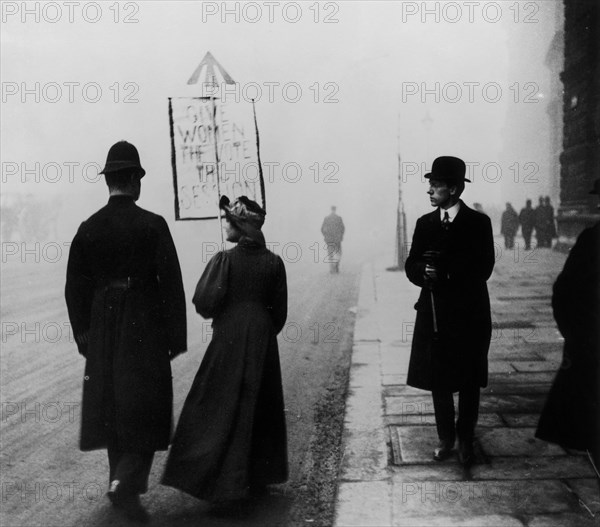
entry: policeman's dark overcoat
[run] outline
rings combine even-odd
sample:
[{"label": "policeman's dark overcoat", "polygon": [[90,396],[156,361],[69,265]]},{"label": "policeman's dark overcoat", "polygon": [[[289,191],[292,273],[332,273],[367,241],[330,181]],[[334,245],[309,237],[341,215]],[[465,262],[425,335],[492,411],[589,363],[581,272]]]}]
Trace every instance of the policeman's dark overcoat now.
[{"label": "policeman's dark overcoat", "polygon": [[121,451],[134,452],[166,449],[169,443],[172,420],[172,384],[169,351],[176,353],[186,351],[186,324],[185,301],[180,268],[175,248],[166,222],[162,217],[139,208],[131,196],[111,196],[107,205],[81,224],[70,248],[65,295],[70,319],[79,350],[86,358],[83,397],[80,447],[83,451],[110,446]]},{"label": "policeman's dark overcoat", "polygon": [[[417,314],[413,337],[407,382],[411,386],[427,390],[431,389],[456,391],[473,381],[483,387],[487,385],[488,370],[487,357],[491,335],[491,320],[489,296],[486,283],[492,272],[495,259],[492,229],[489,217],[471,209],[461,201],[459,211],[447,231],[442,227],[439,209],[420,217],[417,222],[409,255],[405,267],[408,280],[422,288],[416,307]],[[440,268],[444,277],[434,287],[433,291],[438,329],[438,335],[434,335],[431,293],[424,280],[425,262],[423,255],[427,250],[436,250],[441,252]]]}]

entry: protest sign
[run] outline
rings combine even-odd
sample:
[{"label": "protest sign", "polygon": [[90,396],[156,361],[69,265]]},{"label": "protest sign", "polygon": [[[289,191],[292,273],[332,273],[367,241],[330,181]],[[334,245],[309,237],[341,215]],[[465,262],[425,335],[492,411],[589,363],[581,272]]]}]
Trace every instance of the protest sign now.
[{"label": "protest sign", "polygon": [[190,220],[213,219],[218,217],[218,205],[220,196],[227,195],[232,201],[243,194],[260,204],[264,204],[256,130],[252,105],[245,101],[224,101],[211,97],[169,98],[169,111],[173,176],[175,195],[175,220]]}]

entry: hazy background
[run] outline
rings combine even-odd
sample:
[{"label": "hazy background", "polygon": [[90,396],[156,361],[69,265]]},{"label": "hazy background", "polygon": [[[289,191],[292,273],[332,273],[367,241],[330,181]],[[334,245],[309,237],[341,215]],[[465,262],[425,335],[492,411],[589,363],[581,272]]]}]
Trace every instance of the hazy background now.
[{"label": "hazy background", "polygon": [[[550,194],[556,206],[550,134],[555,127],[546,110],[559,71],[551,72],[545,61],[552,39],[562,24],[562,1],[480,2],[476,5],[462,2],[369,2],[278,3],[269,22],[269,5],[228,2],[137,2],[100,4],[102,18],[96,23],[87,22],[81,13],[87,2],[73,8],[73,22],[68,21],[68,7],[59,2],[63,17],[53,23],[58,11],[40,6],[39,20],[20,13],[21,2],[4,2],[3,9],[1,68],[3,93],[1,139],[3,203],[20,195],[35,203],[51,203],[58,214],[57,240],[70,240],[80,222],[107,202],[105,182],[86,182],[80,167],[91,162],[103,166],[109,146],[123,138],[137,145],[146,172],[139,205],[167,217],[180,252],[199,260],[199,243],[220,240],[217,221],[174,222],[173,192],[167,98],[199,94],[200,88],[185,83],[209,49],[238,83],[256,82],[264,88],[257,104],[262,160],[281,163],[266,186],[268,215],[265,231],[268,240],[299,245],[305,257],[314,258],[313,242],[322,242],[319,225],[333,203],[346,223],[345,256],[368,256],[393,247],[401,154],[404,198],[410,234],[418,216],[430,210],[422,175],[438,155],[456,155],[473,164],[473,182],[462,197],[468,205],[479,201],[494,219],[508,200],[519,210],[527,197]],[[293,162],[303,167],[300,182],[286,182],[280,166]],[[81,86],[96,82],[103,91],[97,103],[84,101]],[[281,86],[295,82],[303,89],[299,102],[286,102]],[[11,94],[15,87],[34,89],[40,83],[38,103],[33,95]],[[58,93],[44,86],[53,81],[63,87],[58,102],[47,101]],[[267,83],[280,83],[269,102]],[[69,102],[68,82],[80,83]],[[24,176],[22,165],[32,169],[39,163],[39,172]],[[322,180],[339,166],[331,184]],[[71,179],[66,163],[78,163]],[[96,18],[96,9],[86,7],[88,19]],[[320,180],[315,182],[314,164],[320,167]],[[421,87],[434,90],[424,97]],[[93,167],[86,179],[96,179]],[[127,95],[138,102],[124,103]],[[136,23],[123,23],[127,15]],[[295,248],[286,255],[293,261]]]}]

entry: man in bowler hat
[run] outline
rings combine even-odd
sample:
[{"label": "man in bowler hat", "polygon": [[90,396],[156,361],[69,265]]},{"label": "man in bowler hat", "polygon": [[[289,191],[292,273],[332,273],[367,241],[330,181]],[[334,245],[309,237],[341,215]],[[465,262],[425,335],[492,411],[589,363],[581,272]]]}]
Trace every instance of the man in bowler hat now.
[{"label": "man in bowler hat", "polygon": [[[468,466],[473,460],[473,441],[479,406],[480,388],[487,385],[488,368],[487,357],[491,335],[491,321],[489,297],[486,282],[492,273],[495,257],[491,222],[488,216],[479,213],[468,207],[460,198],[465,186],[466,163],[455,157],[446,156],[435,159],[431,172],[425,175],[429,182],[428,194],[434,211],[421,217],[417,221],[409,256],[406,262],[406,274],[410,281],[422,288],[416,307],[417,313],[407,380],[408,385],[432,392],[439,443],[433,454],[435,460],[442,461],[452,455],[457,435],[459,443],[459,461]],[[454,392],[459,392],[458,419],[455,425]]]},{"label": "man in bowler hat", "polygon": [[136,146],[121,140],[110,148],[104,170],[110,196],[107,204],[80,225],[70,248],[65,293],[69,316],[78,350],[86,359],[83,395],[80,447],[83,451],[107,448],[109,464],[109,500],[130,519],[147,522],[149,518],[138,497],[147,490],[148,478],[155,450],[167,450],[170,439],[172,416],[172,382],[170,360],[187,348],[185,300],[179,261],[169,229],[164,218],[136,206],[144,173]]}]

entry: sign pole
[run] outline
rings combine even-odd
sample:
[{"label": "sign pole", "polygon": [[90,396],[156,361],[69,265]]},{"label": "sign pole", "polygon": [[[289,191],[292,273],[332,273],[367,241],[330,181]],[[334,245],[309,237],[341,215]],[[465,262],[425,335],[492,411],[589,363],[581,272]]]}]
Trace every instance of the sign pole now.
[{"label": "sign pole", "polygon": [[256,137],[257,155],[260,185],[262,197],[262,208],[266,211],[266,197],[265,186],[260,155],[260,142],[257,122],[255,106],[255,101],[256,100],[252,99],[252,103],[254,120]]},{"label": "sign pole", "polygon": [[[216,167],[215,167],[217,183],[217,191],[219,203],[221,198],[220,183],[219,156],[217,138],[216,110],[216,97],[211,96],[212,106],[212,113],[213,135],[214,142],[215,148],[215,157]],[[219,205],[218,209],[219,227],[221,239],[221,244],[222,250],[225,250],[225,242],[223,234],[222,216],[222,212]]]}]

